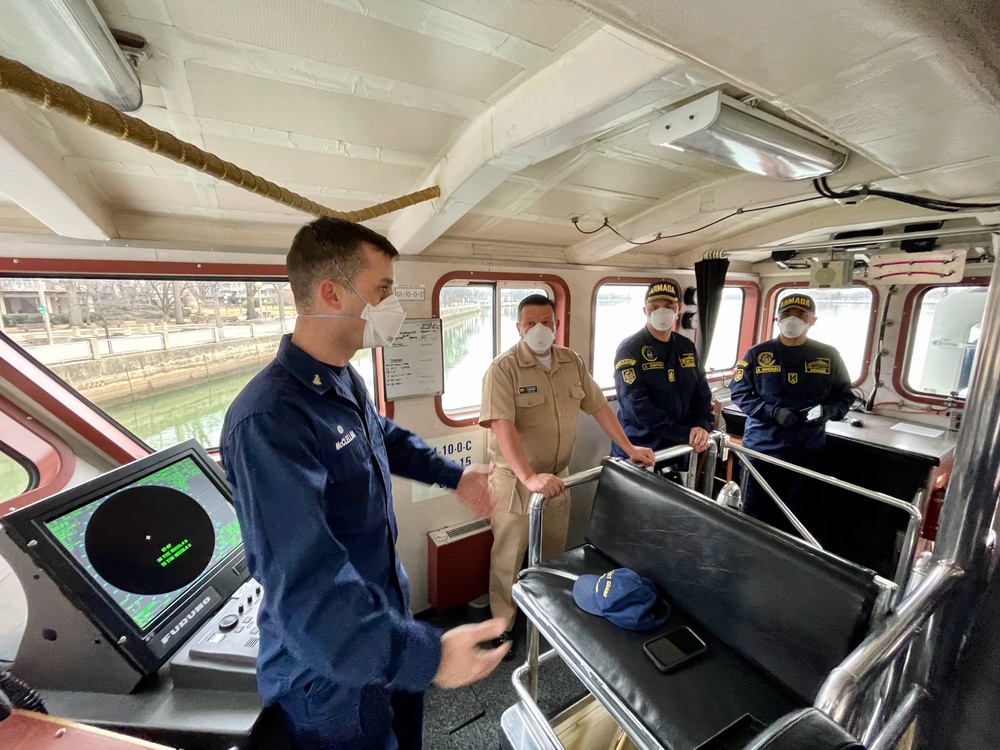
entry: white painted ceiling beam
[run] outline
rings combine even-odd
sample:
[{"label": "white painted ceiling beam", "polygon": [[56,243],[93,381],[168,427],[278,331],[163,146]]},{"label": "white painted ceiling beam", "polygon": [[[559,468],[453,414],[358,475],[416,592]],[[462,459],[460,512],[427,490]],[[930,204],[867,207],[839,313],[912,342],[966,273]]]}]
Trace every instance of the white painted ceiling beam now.
[{"label": "white painted ceiling beam", "polygon": [[611,29],[601,29],[543,70],[536,74],[462,129],[453,147],[428,177],[426,185],[438,184],[443,196],[433,203],[411,208],[401,214],[390,230],[389,238],[402,253],[420,253],[515,171],[573,148],[643,114],[718,82],[666,53]]},{"label": "white painted ceiling beam", "polygon": [[[750,175],[726,179],[698,190],[672,197],[619,223],[616,227],[624,236],[640,241],[650,239],[658,233],[677,234],[706,225],[740,208],[744,209],[812,197],[816,195],[810,182],[781,182]],[[799,213],[812,210],[820,204],[816,201],[734,217],[701,233],[662,242],[652,246],[662,252],[677,251],[696,245],[700,246],[720,235],[731,235],[766,219],[771,220],[782,213]],[[607,230],[587,237],[568,249],[567,256],[572,263],[582,264],[602,262],[634,247],[612,232]],[[870,182],[887,175],[883,168],[856,159],[831,180],[837,190],[839,186]],[[747,201],[747,195],[753,195],[752,203]]]},{"label": "white painted ceiling beam", "polygon": [[4,94],[0,114],[0,191],[58,235],[80,239],[97,240],[109,240],[116,235],[110,214],[29,129],[12,96]]}]

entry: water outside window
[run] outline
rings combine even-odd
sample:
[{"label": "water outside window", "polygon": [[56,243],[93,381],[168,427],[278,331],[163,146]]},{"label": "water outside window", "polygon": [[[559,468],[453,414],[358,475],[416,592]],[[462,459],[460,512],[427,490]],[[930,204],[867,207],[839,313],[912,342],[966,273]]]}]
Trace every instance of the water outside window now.
[{"label": "water outside window", "polygon": [[[803,293],[812,297],[816,304],[817,321],[809,333],[809,338],[835,347],[842,357],[853,383],[862,379],[865,354],[872,315],[872,290],[861,285],[845,288],[832,289],[810,288],[788,288],[781,291],[775,301],[775,310],[782,299],[790,295]],[[771,335],[776,338],[779,332],[775,321]]]},{"label": "water outside window", "polygon": [[[0,279],[6,311],[2,321],[7,335],[81,394],[157,451],[194,437],[206,448],[218,446],[224,415],[232,401],[251,378],[273,359],[282,335],[293,330],[296,314],[288,282],[251,280],[159,280],[118,278],[114,279]],[[373,397],[376,393],[372,350],[360,350],[352,361]]]},{"label": "water outside window", "polygon": [[956,286],[933,287],[922,295],[915,313],[916,327],[910,344],[906,381],[912,391],[933,395],[948,396],[953,393],[963,398],[967,395],[974,357],[980,336],[988,288],[980,286]]},{"label": "water outside window", "polygon": [[598,291],[596,302],[594,325],[594,349],[593,376],[600,387],[604,389],[614,389],[614,368],[616,351],[623,340],[643,328],[646,323],[644,308],[644,299],[648,284],[605,284]]},{"label": "water outside window", "polygon": [[481,404],[483,378],[492,360],[515,345],[520,338],[516,328],[518,302],[529,295],[539,293],[552,297],[552,291],[544,286],[515,286],[513,282],[499,282],[495,284],[467,284],[461,282],[442,288],[439,299],[439,308],[442,319],[445,381],[442,406],[446,413],[455,414],[474,412]]},{"label": "water outside window", "polygon": [[29,488],[31,478],[27,470],[18,462],[5,453],[0,452],[0,502],[6,501],[23,493]]},{"label": "water outside window", "polygon": [[723,293],[712,341],[705,363],[706,370],[727,370],[733,367],[742,353],[739,349],[740,337],[743,319],[745,291],[737,287],[725,287]]}]

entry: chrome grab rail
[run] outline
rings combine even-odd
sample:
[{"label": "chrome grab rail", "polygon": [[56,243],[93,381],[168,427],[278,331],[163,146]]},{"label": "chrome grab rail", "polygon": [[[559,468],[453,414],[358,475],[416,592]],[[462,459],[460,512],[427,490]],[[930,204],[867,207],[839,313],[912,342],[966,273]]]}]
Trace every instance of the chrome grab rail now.
[{"label": "chrome grab rail", "polygon": [[829,675],[817,695],[814,705],[842,725],[850,723],[858,702],[858,694],[881,674],[918,634],[923,623],[936,611],[964,572],[950,561],[944,561],[932,568],[924,579],[899,605],[880,630],[867,638]]},{"label": "chrome grab rail", "polygon": [[900,597],[906,586],[906,580],[913,562],[913,557],[923,516],[918,505],[922,502],[923,490],[918,491],[912,503],[832,477],[822,474],[818,472],[732,443],[727,436],[724,436],[725,448],[734,452],[740,460],[761,486],[778,505],[780,509],[805,539],[817,547],[821,548],[819,544],[785,505],[752,465],[748,459],[752,458],[868,498],[900,510],[908,514],[909,520],[894,578]]}]

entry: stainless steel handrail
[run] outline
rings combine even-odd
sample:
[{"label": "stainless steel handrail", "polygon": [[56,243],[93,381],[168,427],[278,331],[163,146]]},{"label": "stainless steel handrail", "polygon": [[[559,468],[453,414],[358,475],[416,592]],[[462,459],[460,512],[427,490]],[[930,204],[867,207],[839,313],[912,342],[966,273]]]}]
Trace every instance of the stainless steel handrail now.
[{"label": "stainless steel handrail", "polygon": [[906,587],[906,581],[911,567],[923,516],[919,506],[923,497],[923,491],[918,491],[912,503],[817,472],[813,470],[732,443],[726,436],[726,447],[734,453],[767,493],[775,500],[781,510],[800,533],[815,546],[820,546],[785,505],[752,465],[748,459],[752,458],[879,502],[907,513],[909,517],[907,528],[894,579],[900,596]]},{"label": "stainless steel handrail", "polygon": [[887,721],[881,730],[868,746],[870,750],[892,750],[897,747],[900,740],[916,716],[921,705],[928,696],[927,692],[921,687],[915,686],[902,701],[899,707]]},{"label": "stainless steel handrail", "polygon": [[818,540],[814,537],[785,503],[781,499],[759,471],[744,457],[734,450],[744,467],[753,477],[765,492],[778,507],[781,512],[805,540],[812,546],[818,549],[823,549]]},{"label": "stainless steel handrail", "polygon": [[814,705],[839,723],[846,725],[856,705],[858,693],[883,672],[920,631],[920,627],[937,609],[959,578],[963,575],[963,571],[951,562],[945,561],[932,568],[923,582],[904,598],[892,616],[887,619],[881,629],[867,638],[829,675],[818,693]]}]

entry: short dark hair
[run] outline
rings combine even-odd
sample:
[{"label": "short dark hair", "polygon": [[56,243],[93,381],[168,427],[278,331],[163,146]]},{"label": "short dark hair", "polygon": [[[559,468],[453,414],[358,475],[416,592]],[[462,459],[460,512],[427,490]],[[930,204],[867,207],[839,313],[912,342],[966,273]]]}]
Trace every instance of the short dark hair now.
[{"label": "short dark hair", "polygon": [[330,279],[343,283],[354,279],[359,271],[365,267],[363,250],[366,243],[391,259],[398,257],[398,251],[384,236],[363,225],[345,220],[323,217],[301,227],[294,238],[286,258],[286,268],[296,307],[308,307],[312,302],[314,286],[321,280]]},{"label": "short dark hair", "polygon": [[517,313],[518,321],[520,321],[521,314],[524,308],[528,306],[550,306],[554,314],[556,311],[555,303],[544,294],[532,294],[522,299],[518,304]]}]

